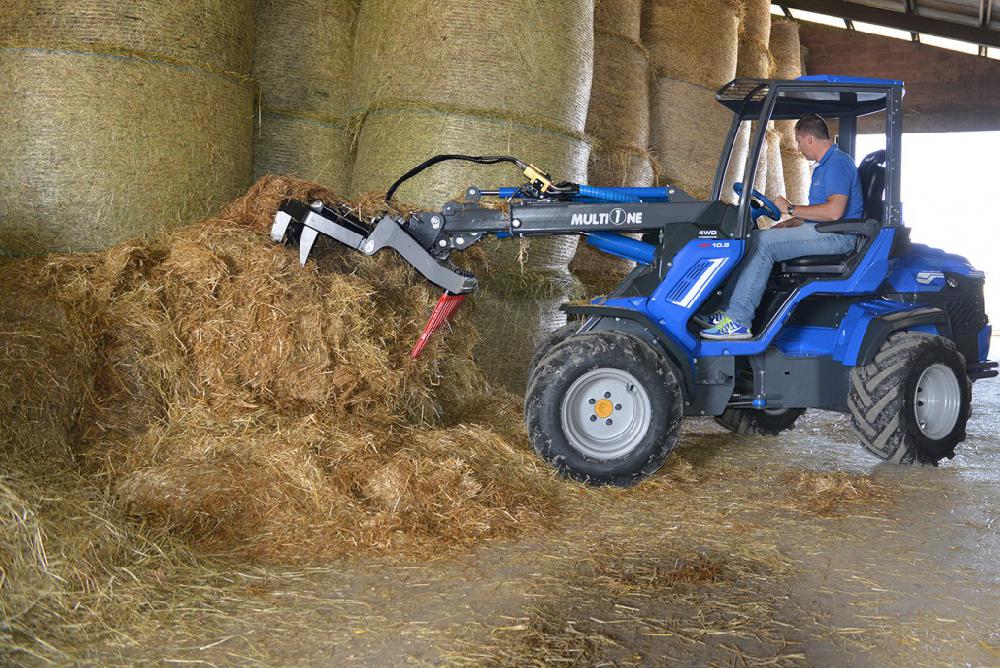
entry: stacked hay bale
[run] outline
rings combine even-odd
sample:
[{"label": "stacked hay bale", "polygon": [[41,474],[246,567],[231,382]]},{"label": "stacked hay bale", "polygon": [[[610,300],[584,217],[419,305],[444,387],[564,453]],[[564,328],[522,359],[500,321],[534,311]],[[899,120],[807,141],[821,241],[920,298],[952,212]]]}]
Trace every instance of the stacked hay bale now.
[{"label": "stacked hay bale", "polygon": [[786,186],[784,178],[783,151],[780,132],[776,129],[774,122],[770,122],[767,127],[764,144],[761,151],[766,151],[766,182],[764,192],[767,197],[773,200],[777,197],[786,195]]},{"label": "stacked hay bale", "polygon": [[[649,139],[649,55],[640,41],[641,0],[597,0],[594,11],[594,74],[586,130],[596,143],[590,157],[588,181],[591,185],[643,187],[652,185],[653,171],[650,155],[646,149]],[[590,291],[607,291],[634,266],[633,262],[602,253],[581,240],[571,266],[573,273],[582,280]]]},{"label": "stacked hay bale", "polygon": [[[744,0],[738,40],[738,55],[736,71],[736,78],[770,78],[773,68],[773,60],[768,46],[771,28],[770,0]],[[751,124],[743,124],[735,140],[733,154],[726,183],[737,181],[742,177],[743,167],[747,154],[752,133]],[[767,173],[767,150],[762,150],[755,179],[755,187],[762,192],[766,189]]]},{"label": "stacked hay bale", "polygon": [[740,78],[769,78],[775,64],[769,46],[771,30],[770,0],[743,0],[743,10],[738,39],[738,55],[736,76]]},{"label": "stacked hay bale", "polygon": [[[363,0],[358,17],[353,89],[353,111],[363,116],[352,177],[353,194],[384,190],[403,172],[437,154],[513,155],[550,172],[555,179],[585,182],[590,147],[583,134],[590,93],[593,56],[593,0],[558,0],[542,4],[529,0],[498,3],[487,0],[416,0],[402,4],[393,0]],[[526,365],[536,341],[564,318],[546,320],[533,293],[561,292],[577,242],[576,236],[539,238],[522,245],[509,241],[486,244],[494,274],[525,274],[524,279],[486,281],[477,301],[483,341],[478,353],[490,376],[516,388],[524,386]],[[466,162],[443,163],[407,182],[398,192],[398,200],[436,209],[472,184],[487,187],[524,181],[514,167],[475,167]],[[506,322],[516,312],[530,321],[514,330]]]},{"label": "stacked hay bale", "polygon": [[257,0],[253,74],[260,86],[261,104],[260,125],[255,136],[254,161],[255,176],[266,174],[296,174],[302,178],[321,183],[335,192],[345,193],[349,190],[352,135],[348,116],[350,101],[349,95],[353,57],[353,30],[357,13],[356,0]]},{"label": "stacked hay bale", "polygon": [[0,190],[0,253],[21,254],[103,248],[118,241],[199,219],[242,191],[250,183],[253,92],[249,79],[252,49],[253,0],[218,3],[189,2],[136,4],[127,0],[7,0],[0,9],[0,80],[5,84],[0,100]]},{"label": "stacked hay bale", "polygon": [[[804,203],[808,201],[810,174],[808,162],[797,149],[794,129],[795,121],[783,121],[775,123],[780,136],[780,151],[782,159],[785,192],[788,199],[794,203]],[[774,19],[770,40],[771,50],[775,57],[776,67],[775,78],[793,79],[803,75],[802,59],[798,24],[794,21],[783,19]]]},{"label": "stacked hay bale", "polygon": [[716,90],[734,77],[736,72],[739,7],[734,0],[698,0],[694,2],[680,2],[676,0],[646,0],[642,21],[642,40],[649,50],[655,75],[651,108],[651,147],[662,168],[661,180],[679,186],[697,196],[706,196],[710,189],[726,132],[731,121],[731,113],[714,100]]}]

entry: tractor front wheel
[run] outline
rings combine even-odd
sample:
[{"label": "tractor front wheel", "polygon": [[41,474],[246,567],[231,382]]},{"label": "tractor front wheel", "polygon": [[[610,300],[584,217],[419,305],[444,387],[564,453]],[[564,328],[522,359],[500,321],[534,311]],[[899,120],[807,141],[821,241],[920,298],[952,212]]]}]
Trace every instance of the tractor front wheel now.
[{"label": "tractor front wheel", "polygon": [[611,331],[597,331],[570,337],[551,348],[537,364],[525,401],[525,418],[529,437],[536,452],[563,475],[591,484],[629,486],[654,473],[677,444],[680,422],[683,415],[683,401],[679,375],[671,363],[645,342],[629,334]]},{"label": "tractor front wheel", "polygon": [[943,458],[953,458],[956,445],[965,439],[971,403],[971,384],[965,370],[965,360],[950,339],[917,331],[892,334],[869,365],[851,370],[848,404],[854,428],[866,449],[877,457],[894,463],[911,464],[936,464]]}]

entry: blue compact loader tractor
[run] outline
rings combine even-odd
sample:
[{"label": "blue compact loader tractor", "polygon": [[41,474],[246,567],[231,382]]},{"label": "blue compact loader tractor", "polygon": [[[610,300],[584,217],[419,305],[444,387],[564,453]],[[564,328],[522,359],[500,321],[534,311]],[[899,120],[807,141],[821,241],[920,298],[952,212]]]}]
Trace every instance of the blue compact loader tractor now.
[{"label": "blue compact loader tractor", "polygon": [[[715,99],[734,113],[708,199],[700,202],[676,187],[608,188],[553,181],[546,173],[511,156],[438,155],[408,171],[386,192],[388,201],[405,180],[443,160],[462,160],[480,164],[514,163],[525,172],[525,184],[488,191],[469,186],[462,201],[444,203],[440,211],[390,214],[362,221],[347,203],[284,201],[274,219],[272,239],[298,245],[303,264],[320,233],[369,255],[390,247],[444,292],[412,356],[477,286],[476,278],[454,267],[447,259],[492,234],[499,238],[576,233],[603,252],[636,261],[636,267],[613,292],[583,305],[564,305],[571,321],[535,349],[525,399],[525,421],[533,449],[562,474],[590,484],[631,485],[654,473],[677,444],[682,416],[710,416],[735,433],[775,434],[791,428],[807,408],[847,413],[863,447],[877,458],[900,464],[934,464],[952,456],[965,437],[973,381],[997,375],[997,363],[987,361],[991,331],[984,307],[984,275],[961,257],[910,241],[900,202],[901,81],[811,75],[794,80],[736,79],[719,90]],[[704,340],[692,316],[716,307],[726,283],[735,279],[759,219],[781,217],[774,204],[753,188],[768,121],[798,119],[813,112],[836,124],[838,148],[854,157],[859,119],[884,123],[885,148],[863,158],[858,168],[865,203],[862,219],[817,223],[818,232],[854,235],[855,249],[843,255],[800,257],[775,264],[748,340]],[[746,162],[731,169],[734,142],[743,123],[752,127]],[[726,175],[743,168],[741,181],[729,183]],[[487,199],[502,200],[507,206],[485,206]],[[621,234],[641,232],[641,241]]]}]

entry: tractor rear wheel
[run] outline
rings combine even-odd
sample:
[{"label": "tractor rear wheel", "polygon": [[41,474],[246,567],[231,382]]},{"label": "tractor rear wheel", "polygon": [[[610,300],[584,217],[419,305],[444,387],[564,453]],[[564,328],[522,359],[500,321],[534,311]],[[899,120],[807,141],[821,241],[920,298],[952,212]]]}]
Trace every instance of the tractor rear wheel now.
[{"label": "tractor rear wheel", "polygon": [[918,332],[900,332],[890,336],[870,364],[851,370],[848,404],[854,428],[866,449],[877,457],[894,463],[911,464],[936,464],[943,458],[953,458],[956,445],[965,439],[971,404],[971,384],[965,371],[965,360],[952,341],[944,337]]},{"label": "tractor rear wheel", "polygon": [[776,435],[783,431],[792,430],[797,419],[805,412],[805,408],[757,409],[732,408],[727,410],[721,415],[715,418],[716,423],[737,434]]},{"label": "tractor rear wheel", "polygon": [[525,401],[525,417],[529,438],[536,452],[562,474],[578,481],[596,485],[629,486],[654,473],[677,444],[680,422],[683,415],[683,401],[679,375],[671,363],[648,344],[632,335],[613,331],[597,331],[571,337],[552,347],[537,364]]}]

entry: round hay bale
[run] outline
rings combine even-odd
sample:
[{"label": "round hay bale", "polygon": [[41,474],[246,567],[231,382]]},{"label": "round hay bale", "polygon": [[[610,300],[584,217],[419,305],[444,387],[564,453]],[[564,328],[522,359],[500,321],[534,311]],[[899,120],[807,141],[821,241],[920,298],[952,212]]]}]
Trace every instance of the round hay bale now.
[{"label": "round hay bale", "polygon": [[[353,32],[357,11],[355,0],[259,0],[257,6],[256,38],[252,73],[260,86],[262,116],[256,140],[254,160],[254,175],[293,173],[305,179],[318,182],[335,191],[346,192],[349,186],[351,136],[348,131],[349,99],[353,61]],[[289,48],[289,35],[294,35],[296,42],[308,48]]]},{"label": "round hay bale", "polygon": [[128,237],[147,234],[203,217],[248,186],[251,175],[253,90],[249,82],[253,4],[250,0],[221,3],[137,3],[127,0],[11,0],[0,6],[0,78],[6,85],[0,104],[4,125],[0,135],[0,185],[7,194],[0,204],[0,253],[39,253],[52,250],[88,250],[102,248]]},{"label": "round hay bale", "polygon": [[[723,196],[733,203],[737,202],[738,198],[732,188],[733,183],[742,182],[744,172],[745,162],[749,152],[749,144],[756,127],[757,123],[742,123],[734,140],[733,156],[728,167],[722,191]],[[755,176],[754,188],[760,192],[765,192],[767,179],[767,153],[765,145],[758,158],[758,166]]]},{"label": "round hay bale", "polygon": [[0,7],[0,45],[8,47],[40,47],[132,56],[195,66],[199,68],[244,75],[250,72],[253,42],[246,37],[253,32],[254,5],[252,0],[236,0],[229,2],[156,2],[128,0],[5,0]]},{"label": "round hay bale", "polygon": [[794,79],[802,75],[800,39],[799,34],[799,24],[795,21],[781,18],[772,20],[770,40],[769,44],[771,52],[775,60],[775,68],[774,77],[781,79]]},{"label": "round hay bale", "polygon": [[[584,130],[592,76],[593,48],[593,2],[589,0],[556,0],[542,4],[532,0],[410,0],[366,0],[361,7],[358,20],[354,73],[353,106],[358,112],[380,107],[396,107],[400,101],[447,107],[464,107],[547,122],[557,128],[579,132]],[[544,70],[544,84],[537,83],[535,76]]]},{"label": "round hay bale", "polygon": [[593,185],[616,187],[649,187],[654,181],[655,172],[650,153],[638,148],[604,145],[598,144],[592,151],[589,163],[588,182]]},{"label": "round hay bale", "polygon": [[657,76],[681,80],[716,89],[734,78],[736,70],[740,7],[736,0],[651,0],[644,5],[641,30],[643,42],[650,52],[651,63]]},{"label": "round hay bale", "polygon": [[659,78],[654,83],[652,97],[651,132],[651,148],[662,169],[660,181],[677,185],[695,196],[705,197],[710,189],[727,131],[732,119],[732,113],[714,100],[715,91],[699,85],[668,78]]},{"label": "round hay bale", "polygon": [[347,193],[350,188],[350,168],[353,157],[351,148],[354,133],[347,121],[327,121],[269,112],[262,112],[255,137],[254,156],[254,171],[256,178],[266,174],[290,174],[321,184],[334,192]]},{"label": "round hay bale", "polygon": [[778,196],[786,196],[782,161],[780,137],[777,131],[769,124],[765,139],[765,145],[767,157],[766,172],[766,187],[764,193],[767,197],[773,200]]},{"label": "round hay bale", "polygon": [[[643,187],[652,185],[654,181],[654,168],[648,151],[625,147],[614,147],[597,145],[591,155],[588,180],[590,184],[608,186]],[[569,267],[575,276],[582,281],[590,293],[601,293],[609,291],[635,266],[634,262],[598,251],[581,238]]]},{"label": "round hay bale", "polygon": [[480,337],[474,349],[476,362],[490,381],[500,384],[521,395],[525,392],[530,361],[536,346],[549,334],[565,324],[567,319],[560,306],[567,301],[580,296],[582,291],[578,282],[566,271],[497,276],[486,282],[472,299],[472,319]]},{"label": "round hay bale", "polygon": [[769,49],[769,42],[771,27],[770,0],[743,0],[743,12],[740,26],[736,78],[768,78],[775,65]]},{"label": "round hay bale", "polygon": [[739,55],[735,77],[740,78],[770,78],[775,65],[774,60],[766,44],[750,40],[745,40],[741,38],[739,42]]},{"label": "round hay bale", "polygon": [[98,250],[132,236],[147,235],[201,218],[241,192],[250,181],[253,104],[253,89],[244,81],[202,70],[124,57],[30,49],[0,48],[0,80],[5,82],[4,95],[0,96],[0,117],[5,125],[0,135],[0,212],[0,253],[29,254],[57,250]]},{"label": "round hay bale", "polygon": [[[406,170],[439,153],[460,153],[478,155],[511,154],[549,171],[558,180],[585,182],[590,146],[583,138],[486,115],[443,112],[432,108],[381,109],[368,114],[358,138],[357,156],[352,175],[352,191],[356,196],[372,190],[383,192]],[[486,189],[523,182],[523,177],[514,166],[476,166],[466,162],[446,162],[433,167],[405,183],[398,192],[398,200],[438,210],[446,201],[460,197],[467,186],[476,185]],[[512,269],[523,266],[524,270],[566,267],[576,247],[577,236],[532,238],[524,263],[518,262],[518,243],[511,241],[487,245],[492,265]]]},{"label": "round hay bale", "polygon": [[[641,29],[642,0],[595,0],[594,7],[594,21],[595,33],[599,30],[616,34],[638,44],[641,40]],[[598,59],[595,46],[595,66]]]},{"label": "round hay bale", "polygon": [[766,48],[770,39],[771,29],[771,0],[742,0],[742,13],[739,33],[741,41],[744,40],[762,45]]},{"label": "round hay bale", "polygon": [[780,138],[782,162],[786,192],[786,196],[791,202],[800,204],[807,203],[811,180],[811,173],[808,161],[797,148],[794,129],[795,121],[777,121],[776,125]]},{"label": "round hay bale", "polygon": [[624,40],[616,34],[598,30],[595,35],[594,77],[585,132],[603,142],[637,148],[647,147],[649,138],[649,67],[648,54],[640,45]]},{"label": "round hay bale", "polygon": [[733,149],[722,189],[722,196],[725,201],[736,203],[738,198],[732,189],[732,185],[737,182],[742,182],[745,167],[745,163],[749,148],[750,124],[743,123],[734,139]]},{"label": "round hay bale", "polygon": [[257,0],[256,37],[254,52],[253,75],[260,85],[261,107],[265,110],[293,111],[306,114],[347,117],[353,60],[352,37],[357,10],[355,0]]},{"label": "round hay bale", "polygon": [[[601,186],[650,186],[654,176],[649,154],[645,149],[649,141],[649,94],[650,72],[648,51],[638,42],[640,35],[641,2],[634,0],[599,0],[595,6],[595,38],[594,77],[586,127],[588,134],[597,139],[589,164],[588,183]],[[581,240],[570,266],[571,271],[593,292],[606,292],[634,267],[634,262],[600,252]]]}]

